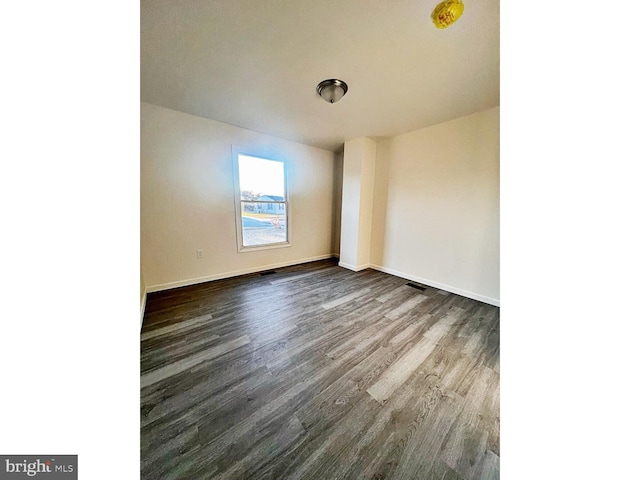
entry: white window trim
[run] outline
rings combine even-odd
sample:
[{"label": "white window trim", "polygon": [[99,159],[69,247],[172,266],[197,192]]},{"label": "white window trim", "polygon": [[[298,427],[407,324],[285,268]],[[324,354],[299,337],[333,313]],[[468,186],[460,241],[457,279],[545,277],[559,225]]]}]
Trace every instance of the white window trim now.
[{"label": "white window trim", "polygon": [[[232,146],[232,151],[235,207],[237,248],[239,253],[246,252],[291,247],[292,245],[291,230],[291,204],[289,195],[288,180],[288,163],[286,159],[280,158],[276,158],[272,155],[266,155],[251,149],[247,149],[240,147]],[[239,167],[238,156],[241,155],[249,156],[267,160],[277,161],[283,163],[284,171],[284,196],[286,208],[286,233],[287,241],[265,245],[249,246],[244,246],[242,242],[242,217],[241,192],[239,180]]]}]

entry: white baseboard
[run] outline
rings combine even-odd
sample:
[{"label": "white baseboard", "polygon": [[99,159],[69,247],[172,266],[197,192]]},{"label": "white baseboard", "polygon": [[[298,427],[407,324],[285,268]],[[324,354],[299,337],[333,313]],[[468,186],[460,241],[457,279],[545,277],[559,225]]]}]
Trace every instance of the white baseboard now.
[{"label": "white baseboard", "polygon": [[147,295],[147,290],[145,287],[145,289],[141,303],[140,316],[140,327],[142,330],[144,315],[146,305]]},{"label": "white baseboard", "polygon": [[[146,288],[141,305],[141,328],[146,304],[147,293],[149,293],[216,280],[254,273],[266,270],[284,267],[331,258],[339,258],[338,254],[334,253],[287,262],[285,262],[218,274],[208,276],[161,284],[153,285]],[[343,262],[339,262],[338,266],[357,272],[370,268],[402,278],[443,290],[492,305],[500,307],[500,300],[438,282],[377,265],[371,264],[356,266]]]},{"label": "white baseboard", "polygon": [[465,290],[424,278],[376,265],[369,265],[369,268],[393,275],[398,277],[403,278],[446,291],[456,294],[495,306],[500,307],[500,300],[498,299],[486,296],[473,292]]},{"label": "white baseboard", "polygon": [[147,293],[155,292],[212,281],[254,273],[272,269],[286,267],[335,257],[334,253],[324,255],[274,264],[252,267],[245,269],[217,274],[201,277],[154,285],[147,287]]},{"label": "white baseboard", "polygon": [[372,268],[373,267],[369,264],[362,265],[358,266],[351,265],[344,262],[340,262],[339,261],[338,266],[357,272],[364,270],[368,268]]}]

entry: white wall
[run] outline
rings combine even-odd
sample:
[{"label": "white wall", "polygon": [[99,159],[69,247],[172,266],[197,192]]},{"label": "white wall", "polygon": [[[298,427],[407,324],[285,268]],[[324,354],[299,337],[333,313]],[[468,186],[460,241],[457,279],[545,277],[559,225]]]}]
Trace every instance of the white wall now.
[{"label": "white wall", "polygon": [[341,228],[340,265],[357,271],[368,267],[370,262],[371,231],[376,155],[376,141],[365,137],[361,137],[346,142],[344,148],[342,206],[341,215],[342,219]]},{"label": "white wall", "polygon": [[[149,104],[141,103],[141,255],[142,271],[148,292],[327,257],[332,253],[334,210],[334,153]],[[291,247],[239,253],[237,249],[232,164],[232,144],[256,153],[287,161],[290,202]],[[203,250],[203,259],[196,258],[196,249]]]},{"label": "white wall", "polygon": [[142,271],[142,267],[140,267],[140,300],[141,306],[143,305],[146,293],[146,285],[144,279],[144,277]]},{"label": "white wall", "polygon": [[341,227],[342,192],[343,186],[343,174],[344,152],[340,152],[335,155],[334,184],[334,190],[333,195],[334,203],[333,212],[334,216],[333,229],[333,236],[332,251],[335,257],[340,257]]},{"label": "white wall", "polygon": [[361,151],[361,178],[360,209],[359,228],[357,268],[368,267],[370,263],[371,231],[372,227],[373,207],[376,153],[377,147],[375,140],[367,138],[361,138],[356,140],[359,144]]},{"label": "white wall", "polygon": [[484,111],[441,124],[379,141],[377,151],[372,232],[371,263],[385,271],[499,306],[499,107]]},{"label": "white wall", "polygon": [[360,157],[349,152],[354,145],[348,141],[345,146],[343,161],[342,196],[341,225],[340,250],[340,265],[355,269],[357,262],[358,238],[359,217],[360,213],[361,167]]},{"label": "white wall", "polygon": [[141,318],[140,323],[142,328],[143,321],[145,308],[146,304],[147,290],[142,270],[142,266],[140,266],[140,316]]}]

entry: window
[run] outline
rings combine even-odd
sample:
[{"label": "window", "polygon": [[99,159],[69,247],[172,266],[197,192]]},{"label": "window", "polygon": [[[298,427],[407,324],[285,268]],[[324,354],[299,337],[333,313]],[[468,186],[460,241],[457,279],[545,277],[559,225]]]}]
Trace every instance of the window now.
[{"label": "window", "polygon": [[288,213],[289,209],[286,184],[286,168],[284,161],[265,158],[239,151],[234,148],[233,154],[234,164],[238,250],[242,251],[290,246]]}]

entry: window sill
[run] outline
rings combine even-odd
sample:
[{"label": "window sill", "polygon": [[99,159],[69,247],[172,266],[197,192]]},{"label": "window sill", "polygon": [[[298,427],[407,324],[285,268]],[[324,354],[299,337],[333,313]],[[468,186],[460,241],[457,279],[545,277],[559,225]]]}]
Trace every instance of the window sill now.
[{"label": "window sill", "polygon": [[278,243],[263,245],[249,246],[238,246],[238,252],[241,253],[249,252],[253,251],[273,249],[280,248],[284,248],[291,247],[291,242],[284,242]]}]

